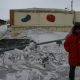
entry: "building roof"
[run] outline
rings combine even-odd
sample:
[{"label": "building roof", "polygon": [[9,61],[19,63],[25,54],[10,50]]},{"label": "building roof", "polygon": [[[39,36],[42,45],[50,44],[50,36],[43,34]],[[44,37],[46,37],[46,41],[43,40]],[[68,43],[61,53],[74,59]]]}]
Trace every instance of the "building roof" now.
[{"label": "building roof", "polygon": [[7,21],[5,21],[1,19],[0,18],[0,23],[3,24],[7,23],[5,22]]},{"label": "building roof", "polygon": [[59,12],[64,13],[66,13],[64,12],[69,13],[73,13],[73,11],[69,11],[65,9],[60,9],[48,8],[29,8],[25,9],[12,9],[13,11],[22,12],[38,12],[36,13],[43,12],[54,12],[61,13]]}]

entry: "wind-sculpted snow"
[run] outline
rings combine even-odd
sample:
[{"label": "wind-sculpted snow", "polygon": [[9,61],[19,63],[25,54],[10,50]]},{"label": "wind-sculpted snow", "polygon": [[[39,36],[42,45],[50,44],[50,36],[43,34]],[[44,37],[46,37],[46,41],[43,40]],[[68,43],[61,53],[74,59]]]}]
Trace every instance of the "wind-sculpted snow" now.
[{"label": "wind-sculpted snow", "polygon": [[[35,46],[34,45],[26,46],[27,47],[23,50],[15,49],[10,51],[6,51],[4,55],[2,55],[3,57],[2,61],[4,62],[2,63],[0,71],[2,75],[0,77],[2,80],[61,80],[63,79],[66,80],[67,77],[68,79],[68,71],[69,67],[67,61],[67,54],[66,56],[65,52],[63,48],[63,45],[59,46],[55,43],[53,44],[51,44],[39,46],[36,49],[34,48],[31,49],[31,47]],[[65,77],[65,79],[63,78]],[[5,76],[5,79],[4,78]]]}]

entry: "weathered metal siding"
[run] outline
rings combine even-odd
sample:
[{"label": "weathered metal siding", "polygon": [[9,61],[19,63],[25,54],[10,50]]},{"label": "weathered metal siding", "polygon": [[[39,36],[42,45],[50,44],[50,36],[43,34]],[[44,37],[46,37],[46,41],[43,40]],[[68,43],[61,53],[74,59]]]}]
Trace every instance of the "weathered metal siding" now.
[{"label": "weathered metal siding", "polygon": [[76,22],[80,22],[80,12],[75,12],[74,16],[75,14],[75,20]]},{"label": "weathered metal siding", "polygon": [[[39,13],[25,12],[16,12],[18,11],[14,12],[14,25],[17,26],[27,26],[25,27],[30,26],[73,26],[73,14],[69,13],[49,13],[51,12],[47,13],[49,12],[43,13]],[[55,21],[53,22],[49,22],[46,18],[46,16],[49,14],[56,16],[55,17]],[[23,17],[24,19],[26,15],[30,15],[31,17],[31,19],[30,20],[26,22],[22,22],[21,20]]]},{"label": "weathered metal siding", "polygon": [[10,25],[14,25],[14,10],[10,10]]}]

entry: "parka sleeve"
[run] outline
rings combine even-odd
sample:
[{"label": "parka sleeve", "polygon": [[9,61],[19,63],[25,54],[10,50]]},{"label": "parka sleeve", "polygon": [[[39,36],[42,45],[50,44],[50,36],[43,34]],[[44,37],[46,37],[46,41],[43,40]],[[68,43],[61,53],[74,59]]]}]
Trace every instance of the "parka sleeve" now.
[{"label": "parka sleeve", "polygon": [[68,35],[65,39],[64,44],[64,48],[68,53],[70,50],[70,44]]}]

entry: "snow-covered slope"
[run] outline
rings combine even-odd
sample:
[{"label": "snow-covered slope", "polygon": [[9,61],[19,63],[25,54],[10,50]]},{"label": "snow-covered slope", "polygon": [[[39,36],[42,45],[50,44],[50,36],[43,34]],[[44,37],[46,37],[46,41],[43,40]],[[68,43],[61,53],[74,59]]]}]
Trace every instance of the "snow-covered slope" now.
[{"label": "snow-covered slope", "polygon": [[29,37],[32,38],[35,42],[39,43],[44,42],[57,40],[62,39],[66,38],[64,37],[69,33],[67,32],[52,32],[44,31],[36,29],[32,29],[34,30],[29,30],[25,31],[16,37],[21,38]]},{"label": "snow-covered slope", "polygon": [[[68,77],[69,71],[68,58],[68,54],[64,49],[63,45],[62,43],[59,47],[59,45],[55,43],[49,43],[51,44],[40,45],[36,48],[34,47],[35,45],[32,46],[31,43],[28,47],[27,45],[26,48],[22,50],[16,49],[8,51],[6,51],[4,55],[0,55],[0,80],[69,80]],[[57,39],[61,39],[65,37],[68,34],[66,33],[60,32],[62,33],[56,32],[50,32],[44,31],[46,32],[39,30],[41,31],[37,30],[38,31],[34,30],[28,30],[26,33],[26,31],[22,33],[17,37],[19,38],[23,38],[21,37],[26,38],[28,36],[36,40],[36,41],[39,40],[40,42],[49,41]],[[79,80],[80,76],[80,68],[76,68],[76,80]]]}]

